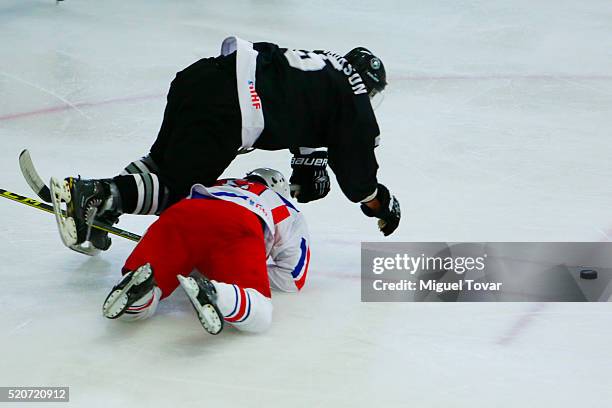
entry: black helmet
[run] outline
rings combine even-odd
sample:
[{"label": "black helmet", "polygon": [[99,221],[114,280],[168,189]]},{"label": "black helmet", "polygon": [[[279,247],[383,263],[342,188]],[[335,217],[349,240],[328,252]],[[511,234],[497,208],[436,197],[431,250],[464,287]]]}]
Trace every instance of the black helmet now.
[{"label": "black helmet", "polygon": [[358,47],[353,49],[344,56],[351,65],[361,76],[368,90],[369,96],[371,97],[378,93],[382,92],[387,85],[385,68],[381,60],[367,49],[363,47]]}]

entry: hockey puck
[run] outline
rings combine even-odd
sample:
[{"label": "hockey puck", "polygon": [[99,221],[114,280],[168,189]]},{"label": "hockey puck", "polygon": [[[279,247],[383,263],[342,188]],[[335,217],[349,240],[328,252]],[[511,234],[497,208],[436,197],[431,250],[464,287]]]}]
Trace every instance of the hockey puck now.
[{"label": "hockey puck", "polygon": [[597,271],[596,270],[588,269],[583,269],[585,270],[581,270],[580,275],[581,279],[589,279],[587,280],[597,279],[598,275]]}]

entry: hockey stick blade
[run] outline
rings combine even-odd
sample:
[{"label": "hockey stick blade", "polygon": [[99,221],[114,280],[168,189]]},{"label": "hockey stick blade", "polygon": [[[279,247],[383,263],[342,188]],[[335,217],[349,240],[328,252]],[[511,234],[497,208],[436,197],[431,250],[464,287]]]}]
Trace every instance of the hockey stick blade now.
[{"label": "hockey stick blade", "polygon": [[[53,214],[55,213],[52,206],[46,203],[24,196],[19,195],[4,189],[0,189],[0,196],[7,199],[32,207]],[[95,221],[94,222],[92,227],[126,239],[137,242],[141,239],[140,235],[112,226]]]},{"label": "hockey stick blade", "polygon": [[28,149],[24,149],[19,156],[19,163],[21,171],[27,183],[38,196],[41,199],[45,202],[51,203],[51,195],[49,187],[44,182],[36,170],[33,163]]}]

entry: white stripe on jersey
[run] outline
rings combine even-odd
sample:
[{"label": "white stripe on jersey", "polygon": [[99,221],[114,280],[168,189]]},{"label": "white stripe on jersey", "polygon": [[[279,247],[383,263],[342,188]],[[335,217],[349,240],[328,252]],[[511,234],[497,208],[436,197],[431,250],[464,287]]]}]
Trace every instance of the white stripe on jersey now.
[{"label": "white stripe on jersey", "polygon": [[133,175],[137,186],[138,196],[138,198],[136,207],[134,211],[134,214],[139,214],[141,211],[144,204],[145,198],[145,190],[144,181],[142,177],[142,175],[138,174]]},{"label": "white stripe on jersey", "polygon": [[141,160],[139,160],[132,163],[140,170],[140,173],[150,173],[149,169],[146,166]]},{"label": "white stripe on jersey", "polygon": [[154,215],[158,211],[159,191],[160,188],[158,176],[154,174],[150,174],[152,175],[153,189],[153,198],[151,208],[148,214],[150,215]]},{"label": "white stripe on jersey", "polygon": [[242,119],[242,144],[241,148],[250,148],[259,137],[264,128],[264,120],[262,103],[256,91],[256,65],[258,52],[254,50],[251,42],[243,40],[237,37],[228,37],[223,42],[221,48],[221,54],[225,56],[230,54],[236,51],[236,72],[238,95],[239,102]]}]

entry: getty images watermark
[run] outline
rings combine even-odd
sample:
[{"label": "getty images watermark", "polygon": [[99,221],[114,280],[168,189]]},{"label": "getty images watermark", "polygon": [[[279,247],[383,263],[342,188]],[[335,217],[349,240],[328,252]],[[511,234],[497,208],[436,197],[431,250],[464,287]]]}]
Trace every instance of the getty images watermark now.
[{"label": "getty images watermark", "polygon": [[[418,256],[411,256],[405,253],[389,257],[374,257],[372,264],[372,273],[379,275],[387,271],[401,271],[414,275],[419,271],[429,272],[446,270],[461,275],[467,272],[476,271],[485,271],[487,254],[477,257],[456,257],[426,256],[422,254]],[[468,279],[451,282],[438,281],[434,279],[420,279],[416,281],[405,279],[387,282],[382,279],[375,279],[372,284],[374,289],[378,291],[385,290],[407,290],[411,291],[420,290],[434,291],[440,293],[451,290],[476,290],[486,290],[499,291],[503,282],[479,282],[473,279]]]},{"label": "getty images watermark", "polygon": [[362,242],[361,289],[362,301],[372,302],[421,301],[608,301],[612,295],[612,288],[609,284],[612,276],[612,243],[405,243],[382,243]]}]

